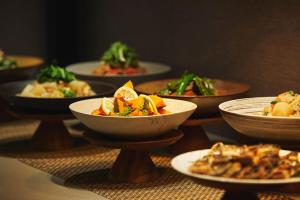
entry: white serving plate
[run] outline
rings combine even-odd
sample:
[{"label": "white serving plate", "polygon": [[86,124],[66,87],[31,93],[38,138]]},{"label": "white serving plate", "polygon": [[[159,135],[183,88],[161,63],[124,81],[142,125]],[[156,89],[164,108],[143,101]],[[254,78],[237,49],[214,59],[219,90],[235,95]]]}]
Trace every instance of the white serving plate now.
[{"label": "white serving plate", "polygon": [[[199,150],[185,153],[177,156],[173,158],[171,162],[171,166],[177,171],[183,174],[197,179],[206,181],[210,182],[214,182],[218,184],[224,184],[224,187],[226,187],[226,184],[243,185],[250,185],[254,186],[261,185],[262,187],[265,185],[280,185],[285,184],[300,183],[300,177],[297,177],[285,179],[243,179],[229,178],[221,177],[206,175],[191,173],[188,169],[192,164],[193,163],[207,154],[210,150],[211,149],[206,149],[204,150]],[[289,153],[289,151],[284,150],[280,150],[280,155],[285,155]]]},{"label": "white serving plate", "polygon": [[139,62],[140,66],[144,68],[146,70],[145,73],[130,75],[96,75],[92,74],[92,71],[98,67],[100,63],[99,61],[87,61],[85,62],[75,63],[70,65],[66,67],[67,70],[76,74],[78,78],[87,80],[88,79],[98,80],[107,82],[115,84],[117,86],[119,86],[123,84],[129,80],[129,79],[133,81],[135,84],[146,81],[163,78],[171,69],[172,68],[168,66],[163,64],[158,63],[141,61]]}]

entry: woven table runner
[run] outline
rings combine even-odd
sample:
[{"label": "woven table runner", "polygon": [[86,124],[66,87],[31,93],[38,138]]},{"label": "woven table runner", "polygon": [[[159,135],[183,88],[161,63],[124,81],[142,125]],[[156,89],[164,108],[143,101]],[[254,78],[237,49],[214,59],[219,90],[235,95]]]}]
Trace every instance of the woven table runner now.
[{"label": "woven table runner", "polygon": [[[123,199],[160,200],[171,199],[194,200],[192,199],[215,200],[220,200],[224,192],[223,190],[206,187],[194,182],[190,179],[174,171],[170,166],[171,156],[153,154],[152,157],[157,166],[165,168],[165,173],[157,180],[151,183],[139,184],[114,184],[108,183],[102,179],[107,173],[107,169],[112,165],[118,154],[119,150],[114,150],[88,145],[65,151],[44,153],[40,152],[31,152],[24,149],[10,151],[9,145],[15,141],[22,141],[30,138],[39,124],[35,121],[18,121],[8,122],[0,124],[0,149],[2,155],[13,157],[30,166],[41,170],[60,178],[64,180],[67,187],[77,187],[89,190],[106,198],[114,200]],[[291,200],[292,198],[279,194],[264,193],[259,195],[259,199],[270,200]],[[72,134],[76,133],[74,129],[69,129]],[[4,150],[1,146],[6,146]]]}]

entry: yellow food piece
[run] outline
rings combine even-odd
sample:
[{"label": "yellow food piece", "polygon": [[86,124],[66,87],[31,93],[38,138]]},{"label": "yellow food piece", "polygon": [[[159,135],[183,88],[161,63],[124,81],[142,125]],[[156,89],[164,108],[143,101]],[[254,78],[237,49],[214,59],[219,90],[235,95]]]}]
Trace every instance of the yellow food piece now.
[{"label": "yellow food piece", "polygon": [[119,113],[124,113],[125,111],[125,107],[126,105],[124,104],[126,103],[120,100],[121,99],[117,99],[117,102]]},{"label": "yellow food piece", "polygon": [[101,102],[101,107],[103,111],[106,115],[110,115],[111,112],[113,112],[114,106],[113,102],[108,98],[104,97]]},{"label": "yellow food piece", "polygon": [[154,113],[155,114],[159,114],[155,103],[149,96],[142,94],[140,94],[140,98],[141,97],[148,101],[149,103],[149,107],[150,111]]},{"label": "yellow food piece", "polygon": [[161,108],[166,106],[166,105],[162,98],[156,95],[149,95],[149,96],[153,101],[155,104],[157,108]]},{"label": "yellow food piece", "polygon": [[123,85],[123,86],[128,87],[132,89],[134,88],[133,85],[132,81],[130,80]]},{"label": "yellow food piece", "polygon": [[292,115],[294,111],[293,110],[290,104],[285,102],[279,102],[275,104],[272,110],[272,115],[275,116],[288,116]]},{"label": "yellow food piece", "polygon": [[99,109],[97,109],[93,111],[92,112],[91,114],[96,116],[100,115],[100,113]]},{"label": "yellow food piece", "polygon": [[143,97],[139,96],[139,97],[128,102],[128,106],[129,104],[133,109],[137,109],[142,110],[144,106],[144,102],[145,102]]},{"label": "yellow food piece", "polygon": [[138,98],[138,96],[136,92],[131,88],[126,86],[123,86],[121,87],[115,92],[114,97],[117,98],[122,97],[126,100],[124,101],[129,101],[133,99]]}]

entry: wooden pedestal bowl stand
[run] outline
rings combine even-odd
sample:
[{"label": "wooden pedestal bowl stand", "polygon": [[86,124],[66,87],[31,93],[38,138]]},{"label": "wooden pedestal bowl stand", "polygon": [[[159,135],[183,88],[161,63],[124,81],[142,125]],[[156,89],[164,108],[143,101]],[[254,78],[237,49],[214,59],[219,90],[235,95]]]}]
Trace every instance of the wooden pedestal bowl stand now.
[{"label": "wooden pedestal bowl stand", "polygon": [[170,151],[174,154],[176,155],[187,152],[202,149],[206,149],[210,148],[211,144],[208,137],[205,132],[202,126],[204,125],[219,124],[224,122],[222,117],[220,116],[212,116],[214,117],[198,118],[190,118],[179,127],[179,128],[184,134],[184,136],[174,144],[170,147]]},{"label": "wooden pedestal bowl stand", "polygon": [[182,138],[183,134],[180,130],[174,130],[162,135],[154,138],[137,140],[114,139],[91,131],[83,133],[88,141],[95,145],[99,145],[105,147],[122,149],[113,165],[109,171],[108,177],[108,181],[114,183],[142,183],[149,182],[155,180],[161,176],[162,169],[157,168],[150,157],[149,152],[152,149],[160,148],[171,145],[181,138]]},{"label": "wooden pedestal bowl stand", "polygon": [[12,108],[7,109],[8,113],[17,118],[26,119],[41,120],[40,124],[29,142],[30,142],[30,149],[37,151],[57,151],[69,149],[75,146],[77,142],[75,138],[70,135],[68,131],[63,122],[63,120],[72,119],[74,118],[71,113],[51,114],[39,112],[40,113],[35,113],[18,109]]}]

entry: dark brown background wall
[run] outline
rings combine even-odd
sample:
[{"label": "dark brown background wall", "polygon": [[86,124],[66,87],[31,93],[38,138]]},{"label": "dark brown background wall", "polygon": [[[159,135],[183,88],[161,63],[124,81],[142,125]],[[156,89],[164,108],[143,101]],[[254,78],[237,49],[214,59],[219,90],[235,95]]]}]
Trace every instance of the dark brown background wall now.
[{"label": "dark brown background wall", "polygon": [[[178,75],[186,69],[206,76],[244,81],[250,83],[252,87],[251,95],[271,95],[289,89],[300,91],[299,79],[300,75],[300,1],[296,0],[228,0],[224,1],[198,0],[175,1],[170,0],[158,1],[142,1],[102,0],[48,1],[28,0],[23,2],[26,6],[10,0],[1,0],[1,16],[0,46],[10,53],[23,53],[43,55],[49,60],[56,59],[62,65],[84,60],[97,59],[110,43],[116,40],[124,41],[136,49],[142,59],[165,63],[171,65],[174,70],[173,75]],[[15,7],[15,15],[10,13]],[[2,31],[4,23],[6,31]]]}]

